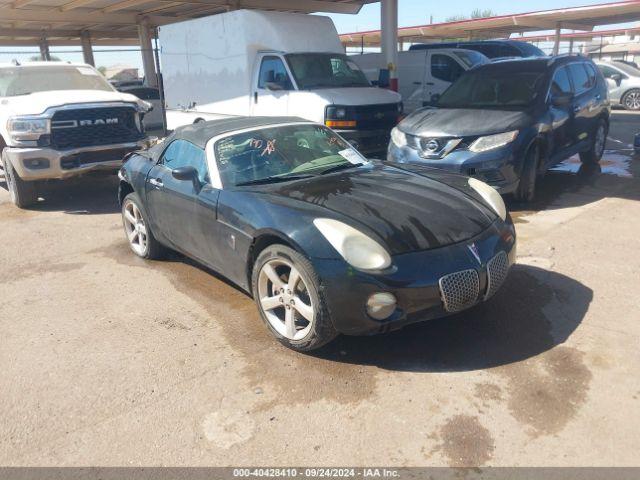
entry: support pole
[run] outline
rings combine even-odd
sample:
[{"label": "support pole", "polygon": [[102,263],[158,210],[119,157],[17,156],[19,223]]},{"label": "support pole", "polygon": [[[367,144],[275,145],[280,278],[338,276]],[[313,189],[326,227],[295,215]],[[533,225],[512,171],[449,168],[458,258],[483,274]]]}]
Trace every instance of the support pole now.
[{"label": "support pole", "polygon": [[140,43],[145,80],[146,85],[152,87],[156,87],[158,86],[155,66],[151,30],[146,19],[138,26],[139,43]]},{"label": "support pole", "polygon": [[39,45],[41,60],[46,61],[50,61],[51,59],[49,48],[49,44],[45,36],[40,39]]},{"label": "support pole", "polygon": [[574,40],[575,39],[571,38],[569,44],[569,53],[573,53],[574,44]]},{"label": "support pole", "polygon": [[90,32],[85,30],[81,31],[81,40],[83,55],[84,63],[91,65],[95,67],[95,62],[92,48]]},{"label": "support pole", "polygon": [[382,54],[385,64],[383,68],[389,69],[390,89],[398,92],[397,61],[398,63],[398,0],[381,0],[381,35],[382,39],[381,44],[382,50]]},{"label": "support pole", "polygon": [[562,27],[561,22],[558,22],[556,26],[555,35],[554,45],[553,50],[553,55],[557,55],[559,54],[559,50],[561,38],[561,31]]}]

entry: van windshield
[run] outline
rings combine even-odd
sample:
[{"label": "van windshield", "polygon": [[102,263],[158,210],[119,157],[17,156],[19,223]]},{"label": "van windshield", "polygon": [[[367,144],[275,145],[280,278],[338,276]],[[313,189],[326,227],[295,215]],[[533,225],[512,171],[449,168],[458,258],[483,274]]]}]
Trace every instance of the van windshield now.
[{"label": "van windshield", "polygon": [[345,55],[325,53],[303,53],[299,54],[287,54],[286,58],[299,89],[331,88],[338,87],[369,87],[370,85],[364,74],[356,64]]},{"label": "van windshield", "polygon": [[538,96],[541,89],[544,73],[540,71],[506,71],[502,69],[493,69],[484,67],[477,70],[472,70],[464,74],[448,89],[442,95],[438,103],[440,108],[486,108],[490,109],[511,108],[522,108],[531,106]]},{"label": "van windshield", "polygon": [[488,58],[479,52],[469,50],[467,51],[459,51],[455,52],[455,54],[465,66],[469,69],[478,65],[484,64],[489,62]]},{"label": "van windshield", "polygon": [[91,67],[66,65],[52,66],[19,66],[0,69],[0,97],[8,97],[48,91],[71,90],[92,90],[115,91],[102,75]]}]

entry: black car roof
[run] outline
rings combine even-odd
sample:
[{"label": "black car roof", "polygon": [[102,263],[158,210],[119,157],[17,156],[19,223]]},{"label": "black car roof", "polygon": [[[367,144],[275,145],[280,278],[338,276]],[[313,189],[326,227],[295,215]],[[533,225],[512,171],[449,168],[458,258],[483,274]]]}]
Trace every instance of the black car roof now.
[{"label": "black car roof", "polygon": [[308,122],[310,121],[297,117],[253,117],[239,116],[202,122],[177,128],[171,136],[171,140],[178,139],[183,139],[203,148],[210,139],[219,135],[239,130],[276,125],[284,123],[301,122]]},{"label": "black car roof", "polygon": [[473,71],[485,69],[502,68],[505,70],[517,70],[526,69],[543,71],[559,65],[564,65],[576,61],[585,61],[590,62],[590,59],[581,55],[560,55],[556,56],[515,58],[501,59],[485,64],[476,66]]}]

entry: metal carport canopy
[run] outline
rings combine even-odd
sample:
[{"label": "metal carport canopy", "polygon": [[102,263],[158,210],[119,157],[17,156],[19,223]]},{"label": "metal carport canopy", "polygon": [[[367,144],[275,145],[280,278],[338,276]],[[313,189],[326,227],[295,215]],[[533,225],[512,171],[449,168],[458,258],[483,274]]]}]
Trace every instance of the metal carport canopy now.
[{"label": "metal carport canopy", "polygon": [[0,0],[0,46],[38,45],[44,37],[49,45],[78,45],[82,36],[89,36],[93,45],[140,45],[139,26],[153,27],[198,17],[244,8],[309,13],[315,12],[356,14],[366,3],[373,3],[377,0],[14,0],[8,3]]},{"label": "metal carport canopy", "polygon": [[[640,0],[629,0],[617,2],[524,13],[458,21],[398,28],[398,40],[406,42],[423,42],[436,39],[457,38],[505,38],[514,33],[537,31],[566,29],[590,31],[596,26],[624,23],[640,20]],[[381,32],[377,30],[349,33],[339,35],[344,45],[354,47],[380,45]]]}]

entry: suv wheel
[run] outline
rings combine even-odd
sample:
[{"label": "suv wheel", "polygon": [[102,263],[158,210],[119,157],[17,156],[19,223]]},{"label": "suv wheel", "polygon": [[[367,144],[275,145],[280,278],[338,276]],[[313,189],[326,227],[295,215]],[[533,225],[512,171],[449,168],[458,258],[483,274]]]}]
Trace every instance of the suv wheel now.
[{"label": "suv wheel", "polygon": [[36,183],[22,180],[14,169],[12,165],[3,158],[2,161],[6,183],[10,194],[11,201],[19,208],[25,208],[37,202],[38,198],[36,187]]},{"label": "suv wheel", "polygon": [[298,351],[310,351],[321,347],[337,336],[320,290],[320,281],[311,263],[303,256],[294,250],[283,245],[272,245],[261,252],[254,265],[252,276],[252,289],[255,301],[262,318],[271,332],[283,345]]},{"label": "suv wheel", "polygon": [[537,145],[533,145],[529,149],[525,158],[525,162],[521,174],[517,190],[515,191],[514,196],[516,201],[525,203],[532,202],[535,197],[535,191],[538,173],[539,157],[539,150]]},{"label": "suv wheel", "polygon": [[597,164],[600,160],[604,152],[608,130],[606,122],[601,119],[598,122],[592,143],[588,151],[580,152],[580,159],[583,164]]},{"label": "suv wheel", "polygon": [[621,99],[621,103],[624,108],[628,110],[640,110],[640,89],[632,89],[625,93]]}]

